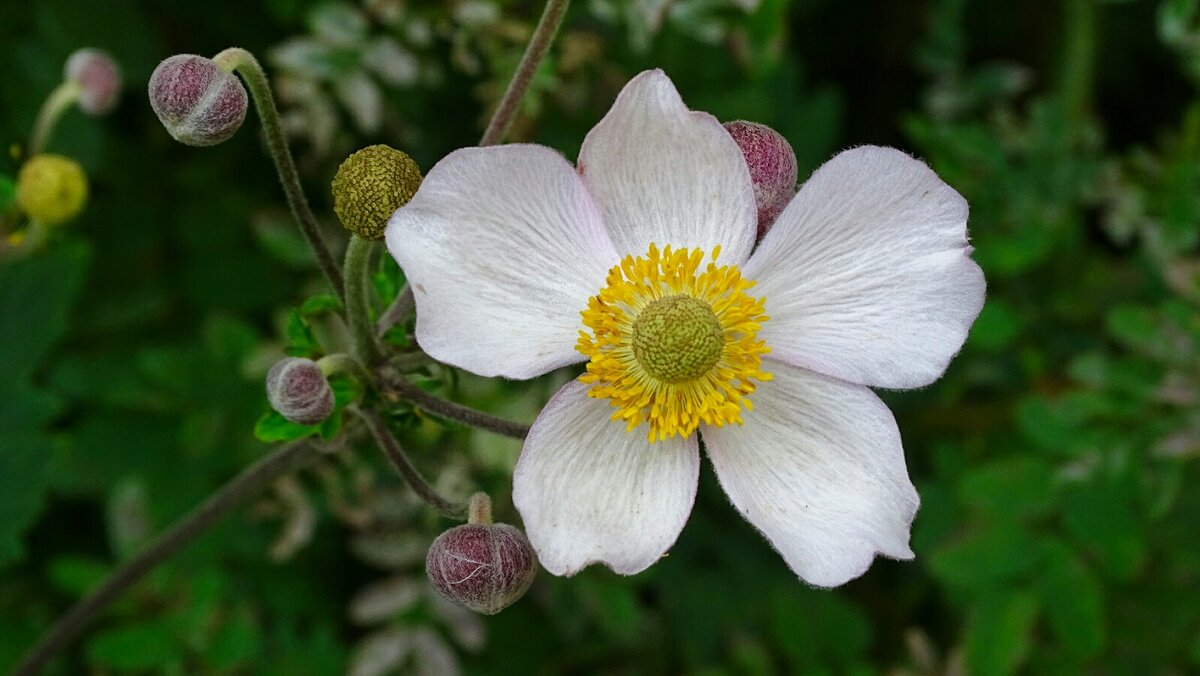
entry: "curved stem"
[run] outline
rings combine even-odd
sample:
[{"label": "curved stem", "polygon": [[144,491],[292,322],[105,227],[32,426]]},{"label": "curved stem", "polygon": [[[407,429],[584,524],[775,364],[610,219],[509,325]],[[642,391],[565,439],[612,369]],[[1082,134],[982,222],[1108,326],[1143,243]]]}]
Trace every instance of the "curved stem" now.
[{"label": "curved stem", "polygon": [[422,476],[378,413],[371,410],[365,410],[354,407],[381,449],[403,478],[420,498],[447,517],[461,519],[467,514],[467,505],[449,500],[440,495]]},{"label": "curved stem", "polygon": [[380,375],[380,386],[383,394],[408,401],[420,408],[436,415],[501,435],[524,440],[530,430],[527,425],[490,415],[469,407],[442,399],[426,392],[402,377],[388,377]]},{"label": "curved stem", "polygon": [[283,133],[279,115],[266,74],[257,60],[250,52],[240,48],[228,48],[212,58],[221,68],[231,72],[236,71],[242,76],[254,100],[262,124],[270,154],[274,162],[291,210],[329,283],[341,301],[345,302],[345,291],[339,267],[323,238],[300,183],[295,164]]},{"label": "curved stem", "polygon": [[374,242],[356,236],[351,236],[346,255],[345,269],[347,317],[355,347],[355,356],[365,365],[369,367],[374,365],[379,361],[381,353],[373,324],[370,317],[370,297],[371,285],[369,261],[374,248]]},{"label": "curved stem", "polygon": [[537,69],[553,41],[562,22],[569,5],[569,0],[548,0],[542,15],[517,69],[491,119],[479,145],[484,146],[497,144],[507,133],[519,108],[521,100],[527,91]]},{"label": "curved stem", "polygon": [[44,102],[35,121],[28,146],[27,156],[31,157],[38,154],[42,151],[62,113],[75,104],[81,91],[80,87],[77,82],[65,81],[56,87]]},{"label": "curved stem", "polygon": [[381,337],[385,334],[394,326],[400,322],[405,320],[411,315],[415,308],[415,300],[411,287],[405,286],[397,295],[392,303],[378,318],[375,328],[377,335]]},{"label": "curved stem", "polygon": [[369,386],[372,381],[370,374],[362,364],[351,355],[344,353],[334,353],[320,358],[316,362],[325,376],[338,375],[348,375],[353,377],[365,386]]},{"label": "curved stem", "polygon": [[13,672],[13,676],[27,676],[38,673],[55,654],[79,636],[104,608],[156,566],[180,550],[243,503],[279,478],[298,468],[318,453],[311,444],[299,441],[284,445],[244,470],[168,530],[143,551],[116,570],[85,598],[80,601],[58,620],[55,624],[24,657]]}]

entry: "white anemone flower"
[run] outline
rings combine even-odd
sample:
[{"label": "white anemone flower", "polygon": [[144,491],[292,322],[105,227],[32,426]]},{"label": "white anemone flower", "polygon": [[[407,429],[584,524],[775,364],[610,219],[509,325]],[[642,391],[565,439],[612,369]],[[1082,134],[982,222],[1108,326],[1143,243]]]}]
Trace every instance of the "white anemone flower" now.
[{"label": "white anemone flower", "polygon": [[876,555],[912,559],[908,533],[920,501],[907,473],[899,431],[890,410],[869,388],[919,388],[941,377],[982,307],[986,284],[966,238],[967,202],[923,163],[896,149],[864,146],[841,152],[813,173],[756,248],[756,204],[748,170],[738,146],[712,115],[688,110],[669,78],[656,69],[636,76],[586,138],[575,168],[554,149],[525,144],[457,150],[436,164],[411,202],[397,211],[386,229],[387,244],[415,291],[418,342],[433,358],[481,375],[526,379],[587,360],[587,372],[558,391],[534,422],[514,472],[513,499],[543,566],[553,574],[570,575],[595,562],[632,575],[658,561],[677,539],[695,502],[702,440],[726,495],[745,518],[764,534],[798,576],[813,586],[834,587],[864,574]]}]

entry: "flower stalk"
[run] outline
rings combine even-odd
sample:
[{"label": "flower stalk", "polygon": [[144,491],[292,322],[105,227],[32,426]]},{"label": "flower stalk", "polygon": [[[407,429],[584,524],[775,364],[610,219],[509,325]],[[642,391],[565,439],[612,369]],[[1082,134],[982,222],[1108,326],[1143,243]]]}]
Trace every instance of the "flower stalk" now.
[{"label": "flower stalk", "polygon": [[440,495],[433,486],[427,482],[405,452],[380,415],[374,411],[355,407],[355,410],[366,426],[380,448],[402,477],[422,500],[447,517],[461,520],[467,513],[467,505],[453,501]]},{"label": "flower stalk", "polygon": [[538,24],[514,75],[510,82],[487,127],[479,145],[484,146],[494,145],[500,142],[508,132],[519,109],[520,104],[532,81],[534,74],[548,51],[562,23],[569,5],[569,0],[548,0]]},{"label": "flower stalk", "polygon": [[371,290],[370,261],[374,248],[374,242],[352,235],[346,252],[345,271],[346,301],[347,318],[354,342],[355,354],[359,361],[369,367],[377,363],[381,357],[381,352],[374,326],[370,316],[370,296]]},{"label": "flower stalk", "polygon": [[71,81],[64,81],[56,87],[44,102],[36,118],[28,145],[27,156],[32,157],[42,152],[62,114],[77,102],[82,91],[78,83]]},{"label": "flower stalk", "polygon": [[216,55],[212,60],[226,71],[239,73],[245,82],[258,111],[269,151],[275,165],[290,208],[320,267],[330,285],[340,300],[345,301],[346,294],[340,269],[321,234],[302,187],[294,161],[284,136],[279,115],[266,73],[252,53],[240,48],[229,48]]}]

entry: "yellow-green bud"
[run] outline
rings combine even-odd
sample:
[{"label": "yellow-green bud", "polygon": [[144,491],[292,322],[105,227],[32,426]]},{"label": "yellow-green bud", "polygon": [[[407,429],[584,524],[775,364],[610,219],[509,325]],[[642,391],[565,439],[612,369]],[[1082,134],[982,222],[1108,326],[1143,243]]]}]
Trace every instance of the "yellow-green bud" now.
[{"label": "yellow-green bud", "polygon": [[387,222],[396,210],[411,200],[419,187],[422,179],[419,167],[407,154],[385,145],[373,145],[353,153],[340,166],[332,182],[335,212],[345,228],[361,238],[369,240],[382,240]]},{"label": "yellow-green bud", "polygon": [[53,154],[39,154],[29,159],[21,168],[18,174],[17,189],[18,204],[31,218],[46,226],[51,226],[73,218],[83,209],[87,198],[88,186],[85,174],[79,164],[70,158]]}]

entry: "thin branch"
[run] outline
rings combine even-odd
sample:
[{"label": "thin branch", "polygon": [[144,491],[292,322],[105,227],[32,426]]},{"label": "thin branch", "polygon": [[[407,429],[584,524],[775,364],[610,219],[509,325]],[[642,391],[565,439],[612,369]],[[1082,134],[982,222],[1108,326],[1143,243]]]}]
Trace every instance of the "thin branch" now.
[{"label": "thin branch", "polygon": [[426,392],[401,376],[390,377],[380,373],[379,384],[384,396],[406,400],[429,413],[501,435],[519,439],[523,439],[528,435],[529,427],[523,424],[487,414],[467,406],[448,401]]},{"label": "thin branch", "polygon": [[355,348],[355,355],[361,363],[369,367],[377,363],[381,355],[378,339],[370,319],[370,294],[371,290],[370,267],[370,257],[375,248],[375,242],[352,235],[347,249],[345,263],[346,303],[347,316]]},{"label": "thin branch", "polygon": [[548,0],[542,15],[517,69],[491,119],[479,145],[488,146],[500,142],[507,133],[519,108],[521,101],[528,89],[534,75],[555,37],[569,6],[569,0]]},{"label": "thin branch", "polygon": [[356,411],[361,418],[381,449],[402,477],[420,498],[447,517],[461,519],[467,514],[467,504],[453,501],[442,496],[423,477],[404,451],[397,440],[378,413],[372,410],[365,410],[355,407]]},{"label": "thin branch", "polygon": [[28,676],[38,673],[54,655],[76,639],[108,605],[155,567],[176,553],[249,499],[281,477],[293,471],[315,456],[317,451],[310,442],[296,441],[282,446],[247,468],[215,492],[204,502],[176,523],[143,551],[117,569],[85,598],[80,601],[58,620],[55,624],[24,657],[14,671],[12,676]]},{"label": "thin branch", "polygon": [[415,309],[415,300],[411,287],[405,286],[398,294],[390,306],[379,316],[375,327],[377,335],[381,337],[397,324],[407,319]]},{"label": "thin branch", "polygon": [[290,208],[331,287],[345,306],[345,292],[341,271],[331,252],[323,238],[299,180],[299,176],[287,143],[267,75],[253,54],[241,48],[228,48],[214,57],[213,61],[226,70],[238,72],[244,79],[258,110],[270,154],[274,162]]}]

